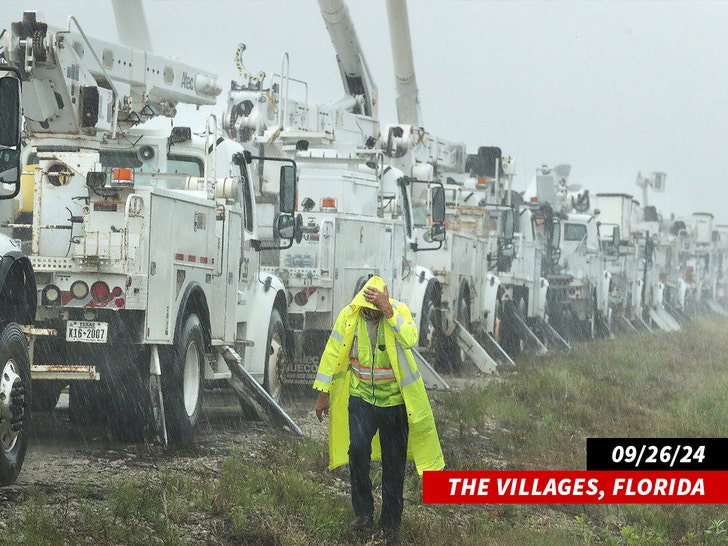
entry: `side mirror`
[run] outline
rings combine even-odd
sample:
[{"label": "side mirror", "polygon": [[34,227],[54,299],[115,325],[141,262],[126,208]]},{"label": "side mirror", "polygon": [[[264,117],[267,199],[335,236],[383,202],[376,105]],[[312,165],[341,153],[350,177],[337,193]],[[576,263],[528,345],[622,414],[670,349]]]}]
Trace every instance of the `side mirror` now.
[{"label": "side mirror", "polygon": [[433,186],[431,195],[432,199],[432,207],[431,216],[433,224],[442,224],[445,220],[445,191],[441,184],[437,186]]},{"label": "side mirror", "polygon": [[446,235],[446,226],[442,223],[438,223],[432,225],[429,230],[429,237],[430,241],[443,243],[445,241]]},{"label": "side mirror", "polygon": [[14,77],[7,76],[0,78],[0,98],[2,106],[0,109],[0,146],[5,147],[16,147],[20,139],[20,107],[21,85],[20,80]]},{"label": "side mirror", "polygon": [[19,151],[15,149],[5,148],[0,148],[0,183],[9,184],[17,184],[19,179],[20,157]]},{"label": "side mirror", "polygon": [[8,76],[0,78],[0,183],[14,185],[14,190],[6,190],[0,189],[0,199],[12,199],[20,192],[20,175],[21,171],[20,158],[20,135],[21,125],[20,121],[21,107],[20,103],[21,93],[21,83],[18,78]]},{"label": "side mirror", "polygon": [[293,239],[295,234],[295,219],[292,215],[282,214],[277,217],[276,222],[276,235],[281,239]]},{"label": "side mirror", "polygon": [[[253,245],[256,251],[269,250],[281,250],[291,248],[294,242],[298,243],[302,240],[303,226],[303,220],[301,214],[295,215],[297,196],[297,172],[295,163],[291,160],[269,157],[250,156],[250,159],[281,161],[291,162],[280,167],[279,182],[279,216],[275,219],[274,232],[277,238],[289,241],[286,246],[275,246],[263,245],[260,241],[254,240]],[[248,160],[243,155],[242,159]]]},{"label": "side mirror", "polygon": [[296,169],[294,165],[283,165],[280,169],[280,212],[283,214],[292,214],[295,212],[296,204]]}]

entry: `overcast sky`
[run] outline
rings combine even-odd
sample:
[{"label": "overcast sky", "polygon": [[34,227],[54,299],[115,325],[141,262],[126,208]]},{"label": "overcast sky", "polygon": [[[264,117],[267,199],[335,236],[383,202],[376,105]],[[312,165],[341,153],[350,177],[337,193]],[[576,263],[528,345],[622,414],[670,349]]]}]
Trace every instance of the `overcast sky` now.
[{"label": "overcast sky", "polygon": [[[642,200],[641,190],[634,184],[637,173],[667,172],[666,193],[650,195],[649,201],[664,214],[686,215],[696,211],[713,212],[717,223],[728,223],[728,156],[725,135],[728,130],[728,2],[680,2],[559,1],[409,0],[408,7],[424,128],[441,138],[464,142],[472,153],[481,145],[498,145],[517,162],[516,190],[524,190],[539,164],[571,163],[571,183],[579,183],[593,192],[629,193]],[[225,90],[237,74],[233,59],[238,42],[245,43],[244,65],[249,71],[279,72],[284,51],[291,56],[291,76],[309,82],[311,103],[325,103],[342,97],[343,92],[332,47],[316,0],[144,0],[154,51],[217,73]],[[384,0],[347,0],[351,14],[380,96],[380,116],[382,123],[396,123],[394,78]],[[0,0],[5,28],[26,10],[36,9],[44,13],[51,24],[63,26],[72,13],[90,36],[117,39],[111,0]],[[222,96],[217,111],[225,107]]]}]

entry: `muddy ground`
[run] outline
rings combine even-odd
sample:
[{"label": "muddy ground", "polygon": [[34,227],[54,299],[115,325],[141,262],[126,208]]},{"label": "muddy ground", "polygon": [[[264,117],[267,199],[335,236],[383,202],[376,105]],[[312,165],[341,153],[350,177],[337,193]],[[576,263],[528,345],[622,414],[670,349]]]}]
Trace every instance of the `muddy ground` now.
[{"label": "muddy ground", "polygon": [[[83,503],[104,500],[109,484],[125,479],[133,483],[158,481],[161,472],[173,470],[212,480],[218,476],[220,465],[235,448],[264,464],[267,444],[275,437],[291,435],[286,432],[276,432],[263,421],[244,419],[233,393],[206,392],[202,421],[193,445],[183,448],[141,443],[121,443],[109,441],[104,428],[74,422],[68,407],[68,393],[63,393],[57,407],[49,413],[34,413],[32,432],[24,465],[16,483],[0,489],[0,537],[10,515],[33,495],[41,495],[45,504],[60,507],[65,511],[80,510]],[[302,393],[287,399],[283,407],[307,436],[325,442],[327,433],[326,422],[319,424],[314,411],[314,391],[306,389]],[[185,524],[185,534],[193,543],[226,544],[230,532],[225,519],[199,514]],[[439,393],[430,393],[435,407]]]},{"label": "muddy ground", "polygon": [[[232,394],[206,392],[202,421],[193,445],[185,448],[169,447],[153,444],[116,443],[109,440],[104,429],[93,425],[74,423],[68,407],[68,395],[63,393],[57,407],[50,413],[34,412],[32,432],[23,468],[15,484],[0,489],[0,535],[11,512],[17,509],[18,503],[40,493],[48,505],[63,505],[65,510],[73,510],[80,507],[80,501],[103,500],[108,485],[124,476],[130,481],[157,481],[161,471],[171,469],[213,479],[217,476],[220,465],[235,447],[257,459],[264,453],[263,445],[274,431],[262,421],[243,419],[238,402]],[[285,409],[307,435],[324,439],[326,434],[326,426],[318,422],[313,411],[313,395],[307,393],[286,402]],[[212,519],[205,521],[191,521],[188,537],[197,537],[199,543],[225,543],[223,536],[213,537],[209,534],[225,535],[224,522]]]}]

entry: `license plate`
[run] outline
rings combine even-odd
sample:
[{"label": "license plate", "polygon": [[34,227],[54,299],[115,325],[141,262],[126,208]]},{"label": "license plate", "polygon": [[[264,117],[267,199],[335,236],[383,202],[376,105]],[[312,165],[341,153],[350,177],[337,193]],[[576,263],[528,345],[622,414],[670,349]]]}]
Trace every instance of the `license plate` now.
[{"label": "license plate", "polygon": [[108,323],[104,322],[74,321],[68,321],[66,331],[66,341],[73,342],[100,343],[107,343]]}]

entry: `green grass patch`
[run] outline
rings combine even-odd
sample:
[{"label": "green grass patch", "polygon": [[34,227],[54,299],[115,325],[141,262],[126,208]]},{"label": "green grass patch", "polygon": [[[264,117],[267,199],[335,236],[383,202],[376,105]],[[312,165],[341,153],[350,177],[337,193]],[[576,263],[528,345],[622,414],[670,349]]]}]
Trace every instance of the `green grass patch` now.
[{"label": "green grass patch", "polygon": [[[454,392],[430,393],[448,469],[585,469],[585,446],[587,437],[728,437],[728,398],[724,393],[728,378],[728,320],[696,320],[676,333],[624,337],[576,345],[569,353],[519,359],[517,372]],[[79,544],[223,544],[287,545],[384,544],[374,536],[356,536],[347,529],[353,515],[350,504],[347,468],[328,471],[328,447],[323,441],[286,435],[266,435],[262,454],[234,449],[217,470],[192,472],[166,467],[143,479],[118,476],[102,484],[77,484],[61,503],[39,489],[27,491],[16,500],[17,512],[0,527],[0,544],[56,545]],[[405,486],[405,510],[400,539],[401,544],[516,545],[561,545],[600,544],[625,546],[658,545],[710,546],[728,543],[728,509],[722,506],[624,505],[435,505],[421,505],[422,484],[413,467],[409,465]],[[205,536],[192,536],[184,525],[191,520],[201,522]],[[372,474],[377,499],[382,478],[376,462]]]}]

